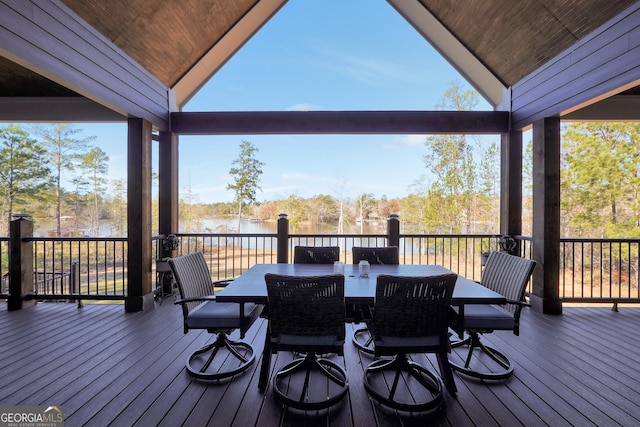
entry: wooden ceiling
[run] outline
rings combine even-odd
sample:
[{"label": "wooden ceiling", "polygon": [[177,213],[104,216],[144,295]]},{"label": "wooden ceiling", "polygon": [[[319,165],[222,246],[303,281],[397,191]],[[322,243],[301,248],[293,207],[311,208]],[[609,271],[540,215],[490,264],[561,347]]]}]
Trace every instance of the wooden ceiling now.
[{"label": "wooden ceiling", "polygon": [[474,55],[481,60],[506,87],[513,85],[557,55],[633,4],[635,0],[485,0],[418,0]]},{"label": "wooden ceiling", "polygon": [[259,0],[61,0],[70,8],[97,30],[154,75],[168,87],[173,87],[184,74],[217,43]]},{"label": "wooden ceiling", "polygon": [[[394,6],[411,1],[423,8],[454,36],[457,41],[505,87],[511,86],[555,56],[565,50],[638,0],[387,0]],[[64,4],[168,87],[172,88],[233,30],[259,3],[285,0],[61,0]],[[74,94],[65,88],[0,56],[0,96],[69,96]],[[217,70],[211,66],[209,73],[201,76],[200,86]],[[434,46],[447,57],[445,46]],[[367,2],[362,1],[364,18]],[[418,29],[420,22],[410,22]],[[241,48],[242,40],[235,48]],[[274,7],[276,13],[279,5]]]}]

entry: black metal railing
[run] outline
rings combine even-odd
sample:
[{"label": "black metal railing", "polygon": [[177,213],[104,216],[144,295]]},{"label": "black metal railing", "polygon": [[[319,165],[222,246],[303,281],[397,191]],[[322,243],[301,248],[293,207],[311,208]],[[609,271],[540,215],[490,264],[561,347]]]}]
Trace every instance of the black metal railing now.
[{"label": "black metal railing", "polygon": [[95,238],[89,237],[75,238],[31,237],[23,240],[33,244],[34,294],[31,298],[57,300],[55,299],[90,300],[124,300],[127,293],[127,238]]},{"label": "black metal railing", "polygon": [[[202,250],[209,264],[214,280],[236,277],[257,263],[275,263],[278,258],[277,244],[278,234],[254,234],[248,235],[226,234],[179,234],[180,243],[176,252],[182,254]],[[407,264],[437,264],[442,265],[462,275],[479,281],[482,265],[482,253],[499,249],[500,235],[438,235],[400,234],[399,239],[400,262]],[[378,247],[387,246],[388,236],[380,234],[287,234],[287,251],[286,262],[293,263],[293,248],[298,245],[307,246],[340,246],[340,259],[347,263],[352,263],[352,247],[357,246]]]},{"label": "black metal railing", "polygon": [[636,303],[640,302],[639,286],[640,256],[640,239],[566,239],[561,239],[560,255],[560,298],[565,302],[579,302],[610,303],[625,302]]},{"label": "black metal railing", "polygon": [[214,280],[237,277],[254,265],[261,264],[276,263],[277,251],[277,234],[232,234],[228,233],[218,234],[185,233],[177,235],[179,242],[176,254],[186,254],[197,251],[202,251],[205,255]]},{"label": "black metal railing", "polygon": [[[315,246],[339,246],[341,251],[340,259],[349,264],[353,246],[387,246],[391,243],[398,244],[401,264],[437,264],[475,280],[480,280],[484,256],[492,250],[504,250],[504,236],[496,234],[482,235],[437,235],[389,233],[385,234],[290,234],[273,233],[257,234],[231,234],[179,233],[174,255],[203,251],[215,280],[237,277],[252,266],[261,263],[292,262],[293,248],[298,245]],[[73,238],[29,237],[21,240],[33,246],[33,267],[34,293],[27,297],[41,300],[124,300],[127,295],[127,238]],[[560,299],[565,302],[608,303],[640,303],[640,239],[577,239],[563,238],[560,243]],[[8,298],[10,238],[0,237],[0,298]],[[532,257],[532,238],[525,236],[510,236],[517,243],[513,252],[525,257]],[[155,260],[159,260],[163,253],[162,244],[164,236],[155,236],[152,240]]]},{"label": "black metal railing", "polygon": [[0,237],[0,298],[8,298],[9,292],[9,237]]}]

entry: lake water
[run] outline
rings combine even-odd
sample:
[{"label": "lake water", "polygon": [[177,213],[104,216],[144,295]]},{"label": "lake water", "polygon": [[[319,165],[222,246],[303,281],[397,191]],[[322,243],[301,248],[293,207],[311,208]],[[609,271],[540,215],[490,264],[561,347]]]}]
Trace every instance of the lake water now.
[{"label": "lake water", "polygon": [[[237,233],[237,219],[204,218],[200,220],[198,227],[191,232],[198,233]],[[252,222],[244,219],[241,223],[241,234],[261,234],[277,232],[277,221]],[[290,228],[290,233],[295,234],[337,234],[337,225],[331,224],[305,224],[294,230]],[[35,221],[34,226],[34,237],[48,237],[56,228],[56,223],[52,221]],[[112,221],[100,221],[98,234],[91,233],[91,237],[125,237],[116,233]],[[363,227],[363,234],[386,234],[387,221],[366,222]],[[359,234],[361,231],[359,223],[343,226],[343,234]],[[74,230],[73,225],[67,222],[62,222],[62,230]],[[88,230],[80,230],[81,233],[90,234]],[[185,228],[181,226],[180,232],[185,232]]]},{"label": "lake water", "polygon": [[[201,220],[201,232],[218,233],[236,233],[238,224],[236,219],[224,219],[210,218]],[[240,228],[241,234],[250,234],[273,233],[277,233],[277,221],[266,221],[260,222],[242,221]],[[337,234],[337,225],[331,224],[305,224],[298,227],[296,230],[290,229],[291,234]],[[363,234],[382,234],[386,233],[387,225],[387,221],[375,221],[377,222],[365,223],[363,227]],[[358,234],[361,232],[359,224],[352,224],[343,226],[343,234]]]}]

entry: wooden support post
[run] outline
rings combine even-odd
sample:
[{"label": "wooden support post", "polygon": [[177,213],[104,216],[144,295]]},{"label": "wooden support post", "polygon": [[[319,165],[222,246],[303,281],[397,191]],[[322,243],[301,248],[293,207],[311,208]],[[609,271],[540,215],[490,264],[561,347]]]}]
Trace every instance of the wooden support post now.
[{"label": "wooden support post", "polygon": [[[522,131],[512,131],[512,132],[501,134],[501,145],[500,202],[500,231],[501,235],[516,236],[521,235],[522,231],[522,159],[523,155],[522,144]],[[516,239],[517,245],[512,252],[520,255],[520,243]]]},{"label": "wooden support post", "polygon": [[25,238],[33,237],[33,222],[25,217],[19,217],[10,222],[9,230],[10,234],[9,271],[9,296],[7,306],[8,311],[18,310],[36,304],[35,300],[28,301],[23,299],[25,295],[34,293],[33,258],[33,244],[31,241],[25,242]]},{"label": "wooden support post", "polygon": [[128,224],[127,297],[125,301],[125,310],[130,312],[142,310],[153,307],[154,303],[152,288],[152,262],[153,258],[151,240],[151,182],[152,160],[152,127],[150,122],[142,119],[130,118],[128,122]]},{"label": "wooden support post", "polygon": [[277,227],[277,263],[288,263],[288,255],[289,233],[289,222],[287,214],[281,213],[279,216]]},{"label": "wooden support post", "polygon": [[387,227],[387,236],[388,246],[397,246],[399,249],[399,233],[400,235],[399,216],[396,214],[390,214],[388,218]]},{"label": "wooden support post", "polygon": [[560,199],[560,119],[555,117],[539,120],[533,124],[533,236],[532,249],[533,257],[538,263],[533,276],[533,292],[531,296],[531,302],[533,308],[546,314],[562,314],[562,304],[559,297]]},{"label": "wooden support post", "polygon": [[[179,195],[178,168],[179,162],[178,135],[170,132],[160,132],[159,137],[158,164],[159,162],[159,192],[158,196],[159,224],[159,233],[165,236],[178,233]],[[159,259],[175,256],[174,251],[165,251],[160,243],[159,254]]]}]

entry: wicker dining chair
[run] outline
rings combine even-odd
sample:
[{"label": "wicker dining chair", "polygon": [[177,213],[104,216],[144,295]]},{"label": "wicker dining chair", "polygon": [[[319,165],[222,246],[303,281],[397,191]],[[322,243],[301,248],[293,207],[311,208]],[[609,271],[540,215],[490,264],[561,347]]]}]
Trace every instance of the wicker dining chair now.
[{"label": "wicker dining chair", "polygon": [[[214,286],[208,266],[202,251],[167,259],[178,287],[181,298],[174,303],[181,305],[183,313],[184,333],[192,329],[206,329],[209,333],[216,334],[215,340],[192,353],[187,360],[186,365],[187,372],[197,379],[216,380],[233,376],[246,370],[254,361],[254,349],[246,342],[229,340],[228,334],[235,329],[240,329],[240,339],[244,338],[245,333],[261,313],[263,306],[250,303],[241,304],[233,303],[220,303],[215,301]],[[214,358],[219,354],[220,363],[214,364]],[[223,286],[225,282],[215,282],[215,286]],[[225,353],[230,356],[225,358]]]},{"label": "wicker dining chair", "polygon": [[[374,312],[374,353],[376,357],[393,355],[392,359],[385,358],[377,359],[366,367],[364,373],[364,386],[371,397],[382,405],[401,411],[429,411],[443,405],[443,390],[442,383],[438,376],[426,367],[409,359],[408,355],[416,353],[436,353],[441,375],[448,391],[453,394],[457,392],[452,372],[448,362],[448,354],[450,350],[449,331],[450,320],[455,314],[450,304],[457,277],[454,273],[436,276],[415,277],[380,275],[377,278]],[[392,376],[384,374],[391,371]]]},{"label": "wicker dining chair", "polygon": [[[458,322],[460,328],[467,332],[467,337],[451,344],[454,348],[468,346],[468,351],[463,364],[450,360],[450,364],[455,371],[477,379],[492,380],[501,380],[510,377],[513,373],[513,365],[506,355],[494,348],[485,345],[481,340],[480,335],[500,330],[512,331],[515,335],[519,335],[520,316],[522,308],[529,305],[525,300],[525,290],[536,265],[536,261],[512,255],[505,252],[493,251],[489,255],[482,273],[481,284],[503,295],[507,300],[507,304],[503,306],[485,304],[481,305],[471,304],[464,306],[464,310]],[[475,353],[477,357],[483,354],[487,356],[477,361],[473,367],[471,361]]]},{"label": "wicker dining chair", "polygon": [[337,246],[322,247],[306,246],[294,246],[294,264],[332,264],[337,261],[339,261],[340,253],[340,248]]},{"label": "wicker dining chair", "polygon": [[362,260],[366,260],[372,265],[378,264],[383,265],[399,265],[399,251],[397,246],[379,247],[353,247],[352,249],[352,256],[353,264],[357,264]]},{"label": "wicker dining chair", "polygon": [[[353,318],[356,323],[364,322],[365,326],[360,327],[354,331],[352,338],[352,342],[359,350],[369,354],[373,354],[373,336],[371,332],[372,324],[372,315],[373,307],[368,305],[358,304],[357,306],[348,308],[348,317]],[[388,247],[352,247],[352,258],[353,264],[357,264],[363,260],[368,261],[370,265],[399,265],[399,251],[397,246],[390,246]],[[351,315],[349,311],[354,311]]]},{"label": "wicker dining chair", "polygon": [[345,395],[348,389],[346,373],[340,365],[319,355],[330,353],[342,356],[345,333],[344,275],[306,276],[289,276],[273,274],[265,274],[265,280],[267,288],[269,313],[268,322],[268,338],[263,357],[267,357],[280,351],[291,351],[306,355],[290,362],[276,373],[273,382],[274,396],[285,405],[297,409],[314,410],[327,408],[339,402]]}]

